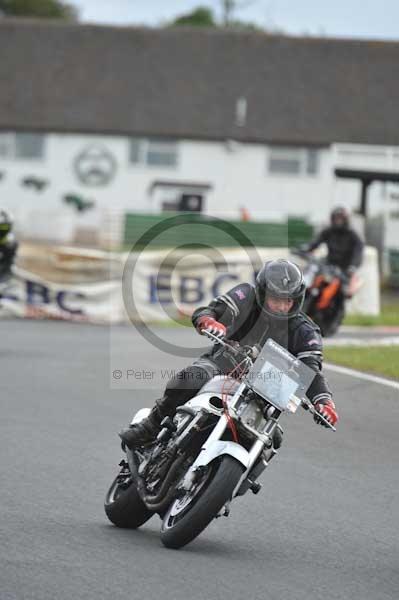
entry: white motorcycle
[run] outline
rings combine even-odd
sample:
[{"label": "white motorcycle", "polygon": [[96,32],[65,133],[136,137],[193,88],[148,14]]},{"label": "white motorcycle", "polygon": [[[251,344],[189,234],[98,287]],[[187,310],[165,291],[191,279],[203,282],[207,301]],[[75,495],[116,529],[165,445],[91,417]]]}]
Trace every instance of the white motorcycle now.
[{"label": "white motorcycle", "polygon": [[[312,370],[270,338],[261,350],[230,344],[210,335],[234,360],[235,367],[229,376],[216,376],[203,386],[194,398],[178,408],[173,419],[166,417],[162,422],[162,429],[154,442],[147,446],[132,450],[126,448],[126,458],[120,462],[121,469],[107,493],[105,501],[105,511],[111,522],[120,527],[138,528],[157,513],[162,520],[160,536],[163,544],[170,548],[180,548],[198,536],[214,518],[229,515],[231,502],[235,497],[244,495],[249,489],[256,495],[262,487],[258,479],[275,455],[280,444],[282,431],[279,421],[283,413],[295,413],[301,404],[313,414],[314,408],[305,394],[315,375]],[[148,415],[150,409],[140,409],[131,423],[137,423]],[[336,429],[319,415],[329,428]]]}]

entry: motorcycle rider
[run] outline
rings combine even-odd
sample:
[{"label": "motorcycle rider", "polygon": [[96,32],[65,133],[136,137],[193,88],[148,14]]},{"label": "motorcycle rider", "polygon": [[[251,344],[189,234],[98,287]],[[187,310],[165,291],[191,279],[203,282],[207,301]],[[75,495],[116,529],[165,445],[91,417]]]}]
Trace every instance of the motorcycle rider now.
[{"label": "motorcycle rider", "polygon": [[323,229],[315,239],[307,245],[304,245],[301,249],[307,252],[311,252],[317,248],[324,242],[328,247],[327,263],[333,265],[340,267],[346,276],[346,282],[344,282],[344,290],[345,296],[349,297],[352,295],[350,291],[353,286],[355,272],[362,264],[364,244],[359,236],[350,225],[350,220],[348,211],[344,207],[340,206],[333,209],[330,216],[330,226]]},{"label": "motorcycle rider", "polygon": [[[250,346],[257,344],[263,346],[267,339],[271,338],[281,345],[315,371],[315,376],[307,392],[307,396],[317,411],[333,425],[339,420],[329,387],[322,373],[322,341],[319,328],[301,310],[304,298],[305,290],[302,273],[294,263],[286,260],[273,260],[265,263],[256,278],[256,284],[242,283],[212,300],[208,306],[196,309],[192,316],[193,325],[200,334],[212,333],[220,338]],[[214,375],[229,373],[233,367],[221,344],[215,344],[211,349],[169,380],[162,398],[158,400],[147,418],[121,431],[120,436],[124,445],[133,448],[154,441],[161,428],[161,421],[167,416],[174,416],[177,407],[189,401]],[[276,449],[282,442],[280,430],[276,429],[273,441]],[[315,414],[315,421],[326,426]]]},{"label": "motorcycle rider", "polygon": [[12,234],[13,219],[10,213],[4,209],[0,209],[0,280],[7,279],[11,274],[11,268],[13,264],[18,246],[18,242],[16,241],[13,232]]}]

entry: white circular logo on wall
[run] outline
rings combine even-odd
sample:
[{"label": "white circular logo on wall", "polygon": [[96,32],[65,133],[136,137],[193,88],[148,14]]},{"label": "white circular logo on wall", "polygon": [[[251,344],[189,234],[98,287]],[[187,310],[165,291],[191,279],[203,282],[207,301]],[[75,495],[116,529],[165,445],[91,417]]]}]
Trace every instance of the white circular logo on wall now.
[{"label": "white circular logo on wall", "polygon": [[109,184],[115,175],[117,166],[115,158],[105,147],[92,145],[86,148],[78,154],[74,162],[74,169],[78,179],[83,184],[87,186],[103,186]]}]

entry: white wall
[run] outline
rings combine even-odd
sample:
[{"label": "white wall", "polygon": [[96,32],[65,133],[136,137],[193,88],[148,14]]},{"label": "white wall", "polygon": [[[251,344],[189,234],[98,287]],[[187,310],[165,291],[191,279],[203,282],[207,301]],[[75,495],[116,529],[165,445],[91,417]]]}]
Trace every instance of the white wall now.
[{"label": "white wall", "polygon": [[187,178],[194,178],[203,173],[215,185],[208,197],[207,208],[209,213],[224,217],[239,218],[239,206],[246,206],[252,219],[281,221],[289,214],[310,219],[318,222],[326,217],[325,203],[319,200],[327,193],[330,183],[330,176],[328,168],[329,149],[320,150],[321,173],[316,177],[278,176],[269,174],[267,168],[267,147],[263,145],[236,144],[234,151],[228,150],[228,144],[220,143],[185,142],[182,165]]},{"label": "white wall", "polygon": [[[288,215],[304,217],[317,225],[325,221],[332,206],[341,203],[353,209],[359,205],[360,185],[355,182],[334,180],[333,169],[338,166],[380,169],[399,168],[399,148],[336,145],[320,150],[320,172],[315,176],[282,176],[270,175],[267,170],[267,147],[260,144],[242,144],[226,142],[204,142],[184,140],[179,142],[179,162],[176,168],[154,167],[129,164],[129,148],[128,137],[55,134],[47,135],[45,159],[24,161],[0,159],[0,171],[6,174],[0,182],[0,203],[14,212],[20,230],[28,235],[70,241],[76,226],[85,227],[101,227],[106,212],[121,213],[125,211],[158,212],[160,207],[160,195],[149,196],[148,189],[154,180],[187,181],[213,185],[206,198],[205,212],[221,217],[238,219],[240,205],[247,208],[252,219],[280,221]],[[79,153],[92,144],[104,146],[113,156],[116,164],[115,177],[104,187],[89,187],[79,181],[74,170],[74,161]],[[73,193],[96,201],[96,208],[81,215],[60,200],[65,193]],[[19,184],[23,177],[33,176],[49,180],[50,184],[43,193],[23,187]],[[372,213],[379,212],[383,204],[383,187],[376,184],[370,190],[370,208]]]}]

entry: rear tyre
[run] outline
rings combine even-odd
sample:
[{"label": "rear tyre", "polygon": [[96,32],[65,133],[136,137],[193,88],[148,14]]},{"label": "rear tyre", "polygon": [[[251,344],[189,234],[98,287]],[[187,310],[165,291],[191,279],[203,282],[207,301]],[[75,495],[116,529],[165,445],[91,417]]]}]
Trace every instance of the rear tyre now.
[{"label": "rear tyre", "polygon": [[323,328],[323,337],[330,337],[334,335],[338,330],[345,316],[345,308],[343,304],[341,305],[337,305],[333,307],[333,309],[325,320]]},{"label": "rear tyre", "polygon": [[118,475],[111,485],[106,495],[104,506],[105,512],[109,520],[118,527],[125,528],[131,528],[136,529],[150,519],[153,513],[147,509],[140,497],[133,481],[126,488],[126,483],[120,482],[120,475]]},{"label": "rear tyre", "polygon": [[164,517],[161,529],[161,541],[166,547],[177,549],[189,543],[201,533],[216,516],[225,504],[229,501],[236,486],[244,471],[243,465],[229,455],[226,455],[208,465],[194,490],[185,496],[174,501]]}]

